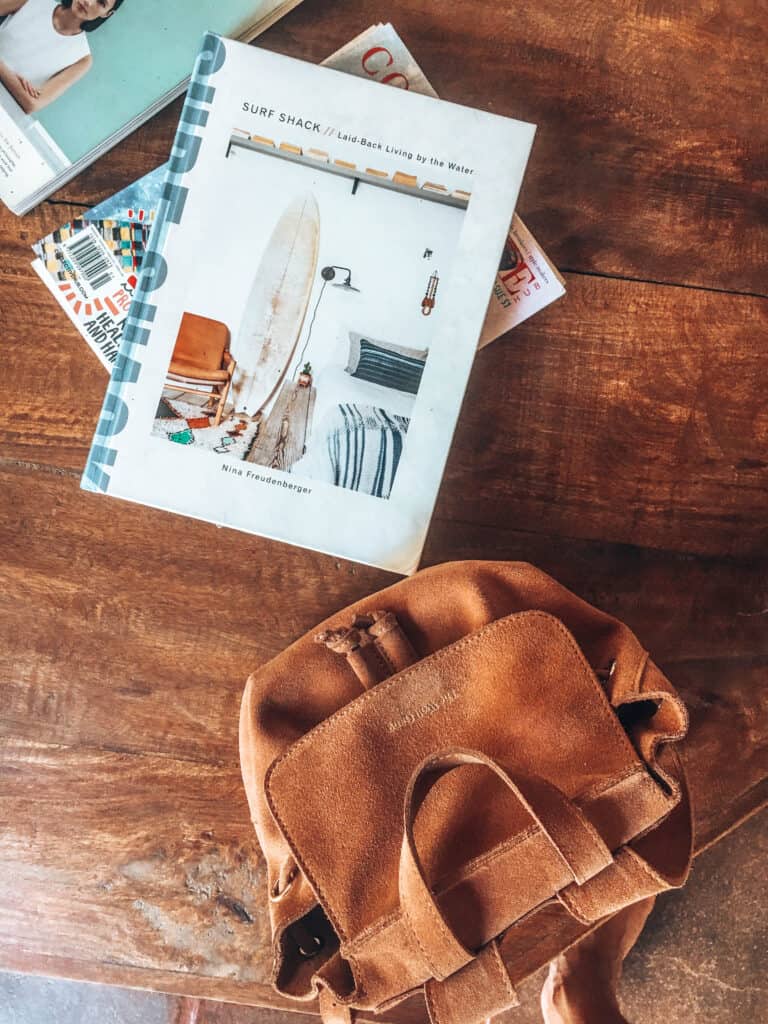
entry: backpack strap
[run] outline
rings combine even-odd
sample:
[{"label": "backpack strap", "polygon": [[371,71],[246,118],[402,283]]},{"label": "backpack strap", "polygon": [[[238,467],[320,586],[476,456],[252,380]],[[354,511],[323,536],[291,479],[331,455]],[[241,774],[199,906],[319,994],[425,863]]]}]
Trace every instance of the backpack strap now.
[{"label": "backpack strap", "polygon": [[[443,981],[431,980],[422,987],[430,1021],[435,1024],[478,1024],[518,1004],[519,1000],[500,952],[498,940],[486,944],[462,969]],[[360,1018],[360,1012],[349,1004],[337,1001],[330,989],[323,984],[318,990],[318,1007],[323,1024],[354,1024]]]},{"label": "backpack strap", "polygon": [[374,611],[368,614],[357,616],[350,626],[327,629],[315,636],[315,642],[344,657],[362,685],[366,690],[418,661],[418,656],[394,613],[387,611]]},{"label": "backpack strap", "polygon": [[[419,764],[409,780],[404,800],[404,830],[399,869],[399,892],[402,911],[432,976],[439,980],[447,978],[475,959],[475,953],[467,949],[457,937],[443,915],[426,880],[415,843],[413,829],[415,818],[427,794],[439,779],[449,771],[467,765],[481,765],[497,775],[535,822],[567,867],[576,883],[583,884],[614,863],[612,854],[594,827],[576,805],[555,786],[541,778],[514,773],[480,751],[455,748],[430,755]],[[496,954],[489,952],[486,967],[493,970]]]},{"label": "backpack strap", "polygon": [[[663,767],[680,788],[681,800],[666,820],[645,836],[620,849],[607,867],[582,884],[575,883],[558,893],[558,899],[571,915],[585,926],[585,935],[596,922],[602,921],[628,905],[663,891],[683,885],[689,872],[692,854],[691,808],[683,770],[674,751],[667,748],[662,755]],[[504,959],[505,935],[501,935],[480,949],[476,956],[449,977],[427,981],[424,987],[425,999],[432,1024],[479,1024],[517,1004],[515,969]],[[514,925],[507,934],[514,934]]]},{"label": "backpack strap", "polygon": [[682,798],[665,822],[644,837],[618,851],[615,857],[575,803],[556,787],[542,779],[513,772],[479,751],[455,748],[430,755],[414,771],[407,787],[404,802],[404,831],[399,874],[399,891],[402,910],[433,978],[423,986],[431,1024],[477,1024],[517,1004],[515,985],[503,957],[503,936],[486,944],[476,953],[466,948],[445,919],[426,880],[413,835],[414,820],[429,791],[444,774],[463,765],[482,765],[499,777],[537,824],[570,871],[574,881],[557,896],[575,918],[587,926],[644,897],[684,884],[691,860],[691,816],[684,775],[673,751],[664,751],[665,768],[680,787]]},{"label": "backpack strap", "polygon": [[685,774],[676,751],[667,746],[658,757],[658,765],[666,778],[672,779],[681,798],[666,819],[645,835],[632,841],[617,851],[613,862],[606,870],[583,885],[569,885],[558,894],[558,900],[580,923],[591,924],[611,915],[629,904],[669,889],[682,887],[688,878],[693,856],[693,835],[692,812]]},{"label": "backpack strap", "polygon": [[424,984],[424,994],[430,1020],[434,1024],[468,1024],[487,1020],[506,1010],[519,1004],[518,996],[501,955],[498,941],[494,940],[484,946],[473,959],[460,970],[443,981],[431,980]]}]

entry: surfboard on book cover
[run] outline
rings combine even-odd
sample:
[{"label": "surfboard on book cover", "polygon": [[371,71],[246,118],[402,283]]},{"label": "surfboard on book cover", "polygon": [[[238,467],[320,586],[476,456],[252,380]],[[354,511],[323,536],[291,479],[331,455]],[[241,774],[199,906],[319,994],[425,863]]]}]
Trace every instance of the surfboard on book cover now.
[{"label": "surfboard on book cover", "polygon": [[316,270],[320,230],[319,208],[314,195],[309,191],[291,201],[278,219],[256,271],[240,325],[233,343],[233,354],[238,362],[232,389],[233,412],[252,416],[261,411],[273,396],[286,374],[295,351],[305,318]]}]

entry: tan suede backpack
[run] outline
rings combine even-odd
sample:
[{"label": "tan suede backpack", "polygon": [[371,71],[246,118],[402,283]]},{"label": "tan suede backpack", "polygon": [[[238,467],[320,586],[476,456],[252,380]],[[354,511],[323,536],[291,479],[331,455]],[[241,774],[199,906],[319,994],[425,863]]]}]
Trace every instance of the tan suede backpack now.
[{"label": "tan suede backpack", "polygon": [[465,561],[428,569],[338,613],[255,673],[248,681],[239,720],[241,765],[252,817],[268,867],[275,987],[296,1001],[318,998],[325,1021],[349,1021],[354,1010],[381,1011],[422,992],[433,1024],[474,1024],[516,1004],[515,985],[617,909],[686,880],[691,858],[691,818],[681,766],[671,744],[685,737],[688,719],[683,703],[627,627],[579,599],[528,564]]}]

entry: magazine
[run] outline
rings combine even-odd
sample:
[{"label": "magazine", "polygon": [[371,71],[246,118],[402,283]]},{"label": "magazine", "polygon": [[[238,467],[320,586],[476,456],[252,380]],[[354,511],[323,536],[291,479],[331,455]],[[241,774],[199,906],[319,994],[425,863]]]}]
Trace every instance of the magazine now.
[{"label": "magazine", "polygon": [[[110,370],[119,349],[123,326],[156,213],[165,173],[165,164],[36,243],[33,267],[106,369]],[[562,278],[516,213],[511,225],[480,340],[482,347],[565,294]],[[390,23],[372,26],[324,61],[323,65],[400,88],[435,96],[433,88]]]},{"label": "magazine", "polygon": [[180,121],[154,225],[82,482],[86,488],[404,573],[416,570],[535,130],[532,125],[396,89],[209,35],[205,36]]},{"label": "magazine", "polygon": [[302,1],[293,0],[147,0],[1,0],[0,11],[0,199],[16,214],[27,212],[184,91],[200,36],[209,29],[249,41]]}]

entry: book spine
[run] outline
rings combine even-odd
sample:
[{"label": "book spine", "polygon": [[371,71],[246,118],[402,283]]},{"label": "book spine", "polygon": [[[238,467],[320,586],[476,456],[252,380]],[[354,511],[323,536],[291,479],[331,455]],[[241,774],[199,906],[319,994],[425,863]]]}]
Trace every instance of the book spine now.
[{"label": "book spine", "polygon": [[202,137],[216,89],[209,82],[226,61],[226,47],[220,36],[209,32],[204,37],[190,82],[173,145],[154,226],[124,330],[120,348],[110,379],[81,483],[83,489],[107,493],[111,479],[109,471],[120,455],[113,441],[125,428],[131,413],[125,389],[139,381],[143,352],[149,340],[151,326],[156,312],[155,295],[165,281],[167,269],[163,253],[169,229],[181,223],[188,189],[183,186],[184,178],[196,163]]}]

